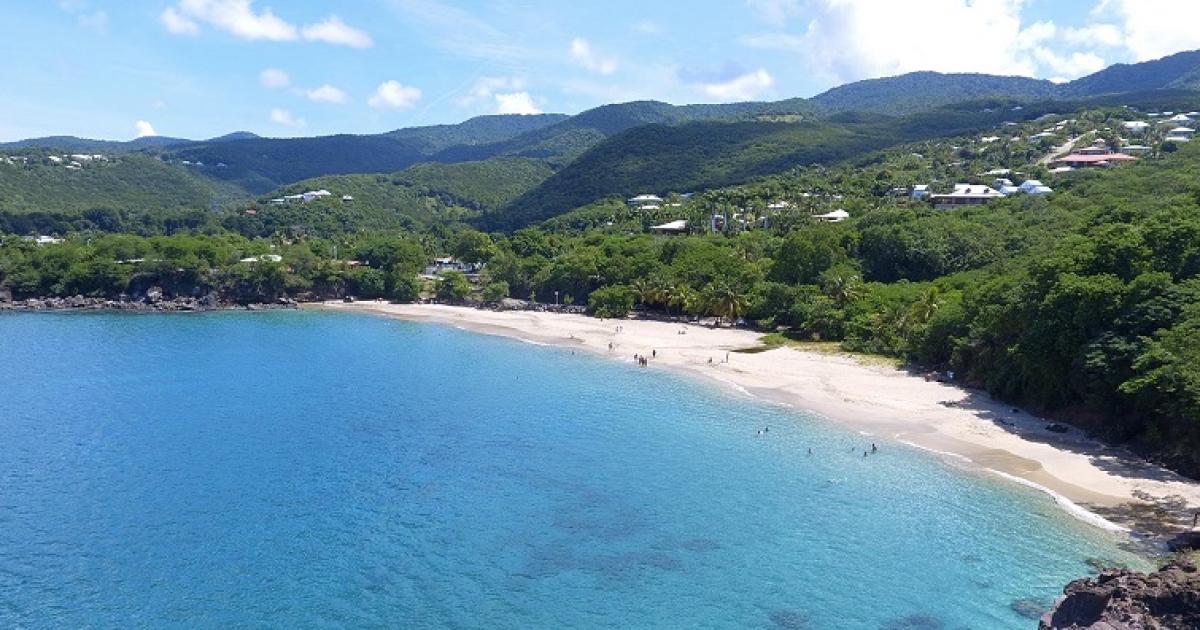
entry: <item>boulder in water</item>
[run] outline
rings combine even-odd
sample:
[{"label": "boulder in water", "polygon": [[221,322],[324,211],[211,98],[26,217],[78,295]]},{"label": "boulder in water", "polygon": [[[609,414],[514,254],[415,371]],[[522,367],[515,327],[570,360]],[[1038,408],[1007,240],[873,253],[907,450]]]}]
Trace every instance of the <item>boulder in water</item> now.
[{"label": "boulder in water", "polygon": [[1146,574],[1125,569],[1111,569],[1103,571],[1099,576],[1073,581],[1064,588],[1064,596],[1059,599],[1051,611],[1042,616],[1039,626],[1040,630],[1112,630],[1120,628],[1135,628],[1153,630],[1200,627],[1200,571],[1190,562],[1177,561],[1153,573]]}]

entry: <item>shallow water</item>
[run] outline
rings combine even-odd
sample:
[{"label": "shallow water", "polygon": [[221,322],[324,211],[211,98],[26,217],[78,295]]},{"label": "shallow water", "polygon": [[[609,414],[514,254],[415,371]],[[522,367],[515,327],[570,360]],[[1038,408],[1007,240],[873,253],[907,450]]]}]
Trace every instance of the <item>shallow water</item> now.
[{"label": "shallow water", "polygon": [[1119,539],[1076,522],[1035,491],[958,468],[929,454],[892,443],[864,459],[868,439],[804,414],[757,402],[683,377],[551,348],[428,325],[336,313],[280,312],[185,315],[30,314],[0,318],[0,627],[365,627],[1029,628],[1037,624],[1013,610],[1016,600],[1051,601],[1067,581],[1089,573],[1088,558],[1141,563],[1118,548]]}]

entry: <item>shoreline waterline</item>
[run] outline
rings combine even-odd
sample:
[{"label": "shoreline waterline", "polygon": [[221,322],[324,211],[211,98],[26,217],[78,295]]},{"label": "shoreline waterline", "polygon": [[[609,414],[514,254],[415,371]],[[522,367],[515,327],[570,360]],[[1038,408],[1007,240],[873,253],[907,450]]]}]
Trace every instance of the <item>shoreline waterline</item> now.
[{"label": "shoreline waterline", "polygon": [[[416,322],[432,323],[534,343],[583,350],[615,359],[654,355],[649,364],[700,377],[752,398],[810,412],[838,425],[962,461],[1007,481],[1047,493],[1059,508],[1085,523],[1110,532],[1159,535],[1188,528],[1192,513],[1200,509],[1200,484],[1083,436],[1077,428],[1064,437],[1044,430],[1045,420],[990,400],[978,400],[978,393],[926,380],[902,370],[858,363],[851,358],[780,348],[749,354],[733,352],[756,345],[759,334],[744,330],[714,329],[690,324],[640,320],[602,320],[580,315],[534,312],[500,312],[453,306],[331,302],[304,306],[324,310],[372,314]],[[1152,527],[1136,516],[1149,508],[1170,516]]]}]

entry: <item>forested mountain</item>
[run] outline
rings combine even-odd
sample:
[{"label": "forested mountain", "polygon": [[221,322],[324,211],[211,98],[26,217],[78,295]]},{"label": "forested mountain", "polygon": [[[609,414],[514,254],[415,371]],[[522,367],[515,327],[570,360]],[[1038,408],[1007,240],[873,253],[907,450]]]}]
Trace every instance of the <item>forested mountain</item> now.
[{"label": "forested mountain", "polygon": [[537,222],[614,194],[623,197],[641,193],[689,192],[740,183],[805,164],[830,163],[902,143],[942,137],[990,128],[1006,121],[1030,119],[1062,108],[1058,101],[1033,102],[1015,113],[1006,102],[976,101],[901,117],[847,112],[810,122],[788,123],[751,121],[737,122],[698,122],[680,125],[652,125],[636,127],[609,138],[584,154],[499,212],[485,216],[480,224],[491,229],[511,229]]},{"label": "forested mountain", "polygon": [[913,72],[900,76],[860,81],[833,88],[812,98],[811,102],[824,108],[839,111],[854,110],[897,114],[922,111],[952,103],[989,97],[1001,97],[1019,100],[1035,100],[1053,98],[1056,94],[1056,85],[1049,81],[1022,77],[979,74],[946,74],[934,72]]},{"label": "forested mountain", "polygon": [[[274,204],[260,203],[253,220],[241,218],[239,224],[250,222],[263,226],[252,233],[269,233],[302,224],[307,232],[325,234],[358,229],[395,229],[402,226],[416,226],[473,219],[484,212],[497,210],[545,180],[554,171],[544,161],[527,158],[500,157],[482,161],[450,164],[422,163],[392,174],[359,174],[322,176],[301,181],[272,192],[270,198],[324,188],[332,193],[330,197],[303,203]],[[343,201],[348,194],[353,200]]]},{"label": "forested mountain", "polygon": [[1155,60],[1133,64],[1117,64],[1092,74],[1059,86],[1057,95],[1065,97],[1093,96],[1105,94],[1170,89],[1193,90],[1200,88],[1200,51],[1186,51]]},{"label": "forested mountain", "polygon": [[187,139],[158,136],[150,136],[128,141],[114,141],[89,139],[72,136],[51,136],[27,139],[4,143],[0,143],[0,150],[10,151],[27,148],[49,149],[70,152],[123,152],[156,147],[167,147],[192,143],[193,141]]},{"label": "forested mountain", "polygon": [[960,101],[989,97],[998,97],[1021,101],[1088,98],[1111,94],[1168,90],[1200,90],[1200,51],[1187,51],[1156,60],[1132,64],[1119,64],[1066,83],[1056,84],[1049,81],[1020,77],[968,73],[948,74],[933,72],[914,72],[899,76],[859,81],[837,87],[809,99],[813,105],[835,111],[858,110],[893,114],[921,111]]},{"label": "forested mountain", "polygon": [[163,157],[175,161],[204,162],[209,176],[232,182],[253,193],[262,194],[283,185],[322,175],[360,173],[386,173],[400,170],[417,163],[433,159],[436,154],[450,147],[495,143],[562,120],[562,115],[547,114],[527,116],[515,115],[477,117],[459,124],[408,128],[377,135],[343,135],[282,139],[260,138],[227,142],[193,144],[167,151]]},{"label": "forested mountain", "polygon": [[76,213],[99,208],[132,210],[211,209],[238,200],[247,200],[247,195],[235,186],[203,176],[185,167],[169,164],[147,155],[132,153],[112,157],[104,161],[90,162],[80,168],[52,164],[37,155],[28,165],[0,163],[0,211],[19,213],[40,211],[45,212]]}]

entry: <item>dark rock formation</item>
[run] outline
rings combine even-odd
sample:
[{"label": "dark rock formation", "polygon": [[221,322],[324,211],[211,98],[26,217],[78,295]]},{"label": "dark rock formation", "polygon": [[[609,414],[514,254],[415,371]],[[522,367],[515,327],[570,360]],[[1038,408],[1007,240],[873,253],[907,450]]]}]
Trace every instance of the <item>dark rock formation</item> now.
[{"label": "dark rock formation", "polygon": [[59,311],[72,310],[95,311],[151,311],[174,312],[203,311],[233,308],[244,308],[256,310],[278,308],[295,308],[297,303],[290,299],[282,298],[271,304],[251,304],[241,305],[224,302],[215,294],[210,293],[201,297],[180,296],[169,299],[162,297],[161,290],[157,291],[148,291],[145,299],[119,299],[93,298],[80,296],[64,297],[33,298],[8,302],[0,301],[0,311]]},{"label": "dark rock formation", "polygon": [[1196,550],[1200,550],[1200,531],[1186,531],[1178,534],[1166,542],[1167,546],[1170,551],[1178,553]]},{"label": "dark rock formation", "polygon": [[1040,630],[1108,630],[1129,629],[1162,630],[1185,628],[1200,628],[1200,573],[1193,564],[1183,561],[1177,561],[1154,573],[1145,574],[1125,569],[1109,569],[1094,578],[1076,580],[1065,587],[1064,596],[1057,601],[1054,608],[1042,617],[1039,626]]}]

